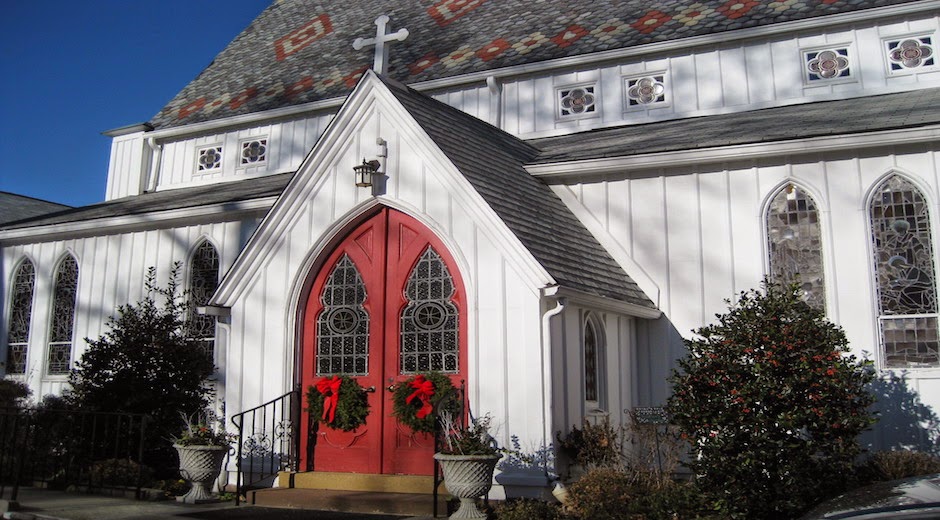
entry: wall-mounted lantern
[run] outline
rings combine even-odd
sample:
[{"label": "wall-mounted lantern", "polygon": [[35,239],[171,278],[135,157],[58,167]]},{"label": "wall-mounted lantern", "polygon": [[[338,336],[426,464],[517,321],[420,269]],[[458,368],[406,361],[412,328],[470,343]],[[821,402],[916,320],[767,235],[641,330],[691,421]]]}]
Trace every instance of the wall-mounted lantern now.
[{"label": "wall-mounted lantern", "polygon": [[379,161],[375,160],[366,161],[364,158],[363,163],[354,167],[354,169],[356,180],[356,185],[359,187],[371,187],[373,184],[373,175],[377,173],[380,166]]}]

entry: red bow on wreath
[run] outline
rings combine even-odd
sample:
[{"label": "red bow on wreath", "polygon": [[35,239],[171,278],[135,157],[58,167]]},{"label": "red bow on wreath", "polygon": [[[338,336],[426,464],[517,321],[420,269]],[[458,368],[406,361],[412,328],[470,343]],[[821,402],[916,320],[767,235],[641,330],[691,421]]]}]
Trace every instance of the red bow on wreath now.
[{"label": "red bow on wreath", "polygon": [[321,420],[325,420],[329,413],[329,418],[328,423],[332,423],[334,420],[339,397],[338,394],[342,380],[339,376],[335,376],[331,379],[322,378],[316,385],[318,391],[325,396],[324,399],[323,412]]},{"label": "red bow on wreath", "polygon": [[422,406],[416,413],[417,419],[422,419],[428,416],[433,410],[430,399],[434,394],[434,385],[432,381],[428,380],[422,375],[417,375],[409,386],[416,390],[406,398],[406,404],[410,404],[413,399],[418,399]]}]

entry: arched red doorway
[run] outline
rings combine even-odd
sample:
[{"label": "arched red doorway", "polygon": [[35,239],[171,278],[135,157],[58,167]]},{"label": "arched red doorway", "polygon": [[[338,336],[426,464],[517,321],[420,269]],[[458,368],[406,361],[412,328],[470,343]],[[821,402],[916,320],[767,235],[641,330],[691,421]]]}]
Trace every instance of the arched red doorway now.
[{"label": "arched red doorway", "polygon": [[321,471],[429,475],[433,472],[433,437],[414,433],[392,417],[392,386],[419,372],[434,370],[449,374],[456,386],[466,379],[466,301],[464,287],[456,265],[443,243],[425,226],[404,213],[385,207],[353,228],[327,256],[312,275],[314,280],[302,310],[301,380],[303,392],[320,379],[338,374],[351,375],[362,387],[376,390],[369,394],[370,413],[365,424],[351,433],[320,426],[313,436],[306,411],[301,422],[301,467]]}]

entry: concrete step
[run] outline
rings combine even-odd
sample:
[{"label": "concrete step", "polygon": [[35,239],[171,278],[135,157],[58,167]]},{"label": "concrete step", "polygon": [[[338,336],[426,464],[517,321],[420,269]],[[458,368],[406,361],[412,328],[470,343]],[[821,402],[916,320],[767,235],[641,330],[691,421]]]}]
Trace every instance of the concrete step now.
[{"label": "concrete step", "polygon": [[[326,472],[301,472],[297,473],[281,472],[278,477],[279,487],[284,488],[352,491],[387,493],[422,494],[429,495],[433,493],[433,476],[399,475],[365,474]],[[440,494],[447,493],[442,485],[439,489]]]},{"label": "concrete step", "polygon": [[[315,489],[280,488],[272,488],[247,492],[247,504],[261,506],[334,511],[355,513],[431,517],[433,513],[433,495],[427,494]],[[446,517],[447,497],[442,495],[439,499],[438,508],[438,516]]]}]

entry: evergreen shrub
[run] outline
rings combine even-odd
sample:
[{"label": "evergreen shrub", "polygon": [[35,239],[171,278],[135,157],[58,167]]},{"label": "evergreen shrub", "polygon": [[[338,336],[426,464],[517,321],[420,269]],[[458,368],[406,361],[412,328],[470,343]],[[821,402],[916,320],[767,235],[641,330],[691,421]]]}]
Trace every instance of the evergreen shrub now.
[{"label": "evergreen shrub", "polygon": [[761,290],[742,292],[726,313],[717,315],[718,322],[698,329],[696,338],[686,341],[689,353],[672,377],[673,393],[667,404],[673,420],[692,449],[688,464],[697,475],[700,486],[715,500],[724,515],[743,518],[793,518],[812,505],[839,492],[852,483],[843,477],[852,475],[853,463],[861,451],[856,437],[875,422],[869,408],[874,399],[866,387],[874,379],[870,363],[847,354],[849,347],[843,331],[802,300],[799,288],[765,281]]}]

